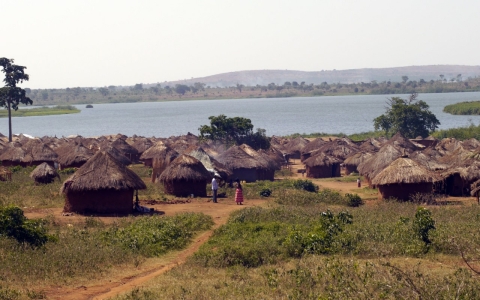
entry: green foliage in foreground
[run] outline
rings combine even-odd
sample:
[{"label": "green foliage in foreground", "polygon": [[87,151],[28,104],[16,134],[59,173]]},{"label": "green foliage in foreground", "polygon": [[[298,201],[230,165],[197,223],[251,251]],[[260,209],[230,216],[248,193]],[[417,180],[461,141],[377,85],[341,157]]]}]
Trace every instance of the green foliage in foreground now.
[{"label": "green foliage in foreground", "polygon": [[250,267],[257,267],[311,254],[336,254],[359,255],[365,258],[392,257],[400,256],[421,257],[428,253],[432,255],[437,254],[456,255],[458,250],[452,242],[452,238],[471,250],[480,244],[480,236],[476,229],[480,224],[480,207],[459,207],[452,209],[437,207],[430,210],[419,209],[412,203],[382,203],[374,207],[364,206],[354,209],[348,213],[339,210],[330,212],[323,204],[312,204],[308,206],[297,206],[292,199],[288,206],[269,208],[247,208],[233,214],[227,224],[218,229],[208,243],[203,245],[193,260],[204,267],[224,267],[240,265]]},{"label": "green foliage in foreground", "polygon": [[448,113],[455,115],[480,115],[480,101],[472,101],[470,102],[462,102],[445,106],[443,110],[443,112]]},{"label": "green foliage in foreground", "polygon": [[36,247],[44,245],[49,239],[51,240],[54,238],[47,234],[44,220],[29,220],[25,217],[23,212],[20,208],[13,206],[7,206],[5,207],[0,207],[0,237],[4,236],[15,239],[18,243],[25,243],[31,246],[35,246]]},{"label": "green foliage in foreground", "polygon": [[140,254],[147,257],[156,256],[163,254],[170,250],[179,249],[183,248],[189,241],[192,237],[195,231],[201,231],[209,229],[213,224],[213,220],[209,216],[202,214],[187,213],[168,218],[149,217],[141,218],[125,227],[115,227],[105,232],[103,237],[105,243],[121,245],[124,249]]},{"label": "green foliage in foreground", "polygon": [[83,224],[73,224],[66,228],[60,226],[53,216],[47,217],[49,232],[53,232],[58,237],[56,242],[47,242],[42,248],[23,247],[14,240],[6,237],[0,237],[0,247],[2,255],[0,255],[0,276],[3,286],[14,287],[21,283],[28,283],[33,285],[37,282],[52,284],[59,284],[77,282],[79,278],[86,277],[92,279],[102,277],[111,267],[129,266],[138,266],[151,256],[160,255],[169,251],[182,248],[189,243],[196,232],[210,228],[213,219],[202,214],[187,213],[170,217],[160,216],[139,217],[124,219],[113,227],[106,226],[99,219],[88,217]]},{"label": "green foliage in foreground", "polygon": [[[78,113],[81,111],[73,106],[67,105],[60,105],[53,107],[46,107],[26,109],[19,109],[15,111],[12,111],[12,117],[24,117],[35,116],[54,115],[67,114]],[[8,117],[8,112],[5,110],[0,110],[0,118]]]}]

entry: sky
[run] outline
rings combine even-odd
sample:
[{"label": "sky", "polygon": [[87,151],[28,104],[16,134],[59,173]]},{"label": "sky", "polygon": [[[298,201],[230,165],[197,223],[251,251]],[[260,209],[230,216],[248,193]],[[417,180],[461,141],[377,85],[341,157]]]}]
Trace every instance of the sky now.
[{"label": "sky", "polygon": [[449,64],[480,65],[480,42],[478,38],[480,0],[407,0],[401,1],[379,0],[300,0],[294,1],[272,0],[128,0],[80,0],[0,0],[0,57],[14,58],[16,64],[26,66],[31,79],[21,87],[39,88],[94,87],[142,84],[187,79],[243,70],[290,70],[311,71]]}]

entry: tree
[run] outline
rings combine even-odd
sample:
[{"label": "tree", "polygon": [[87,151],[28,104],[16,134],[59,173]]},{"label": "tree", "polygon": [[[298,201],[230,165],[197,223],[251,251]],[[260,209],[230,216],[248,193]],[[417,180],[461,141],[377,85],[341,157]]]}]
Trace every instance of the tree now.
[{"label": "tree", "polygon": [[29,104],[33,104],[33,102],[30,98],[26,96],[25,90],[17,86],[17,84],[29,80],[29,75],[25,73],[26,66],[19,66],[14,64],[14,59],[0,58],[0,66],[3,68],[2,71],[5,75],[4,81],[5,85],[4,87],[0,89],[0,106],[5,107],[8,111],[9,137],[9,141],[12,142],[11,109],[17,110],[20,103],[27,105]]},{"label": "tree", "polygon": [[133,88],[135,91],[142,91],[143,89],[143,84],[139,83],[141,84],[135,84]]},{"label": "tree", "polygon": [[429,107],[427,103],[421,100],[417,100],[417,94],[414,93],[406,100],[399,97],[393,97],[387,100],[386,114],[380,116],[374,119],[374,124],[375,130],[381,129],[385,131],[388,136],[391,133],[399,132],[407,138],[414,138],[418,136],[426,137],[437,128],[440,123],[434,114],[429,111]]},{"label": "tree", "polygon": [[270,143],[265,134],[266,130],[258,128],[256,133],[253,133],[253,126],[250,119],[241,117],[237,117],[229,118],[222,114],[218,116],[209,116],[210,125],[204,125],[199,128],[200,134],[200,138],[215,141],[219,141],[229,146],[236,144],[247,144],[255,149],[266,149],[270,147]]},{"label": "tree", "polygon": [[409,77],[408,79],[408,76],[403,76],[401,77],[404,84],[408,81]]},{"label": "tree", "polygon": [[236,86],[237,90],[241,93],[243,88],[244,88],[244,85],[242,84],[238,84],[237,82]]},{"label": "tree", "polygon": [[99,88],[98,90],[100,93],[101,94],[105,97],[106,96],[109,94],[109,89],[104,87]]},{"label": "tree", "polygon": [[177,94],[179,94],[183,95],[188,91],[190,91],[190,87],[189,87],[186,85],[180,84],[176,84],[174,89]]}]

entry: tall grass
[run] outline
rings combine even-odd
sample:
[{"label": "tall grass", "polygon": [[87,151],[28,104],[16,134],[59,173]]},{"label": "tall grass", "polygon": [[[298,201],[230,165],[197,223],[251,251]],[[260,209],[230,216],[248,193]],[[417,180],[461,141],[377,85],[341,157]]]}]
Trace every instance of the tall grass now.
[{"label": "tall grass", "polygon": [[[74,106],[68,105],[60,105],[53,107],[45,107],[26,109],[20,109],[16,111],[12,110],[12,117],[16,117],[41,116],[48,115],[71,114],[74,113],[78,113],[81,111]],[[0,110],[0,118],[8,116],[8,110]]]},{"label": "tall grass", "polygon": [[469,102],[462,102],[445,106],[443,110],[444,112],[449,113],[455,115],[480,115],[480,101],[471,101]]}]

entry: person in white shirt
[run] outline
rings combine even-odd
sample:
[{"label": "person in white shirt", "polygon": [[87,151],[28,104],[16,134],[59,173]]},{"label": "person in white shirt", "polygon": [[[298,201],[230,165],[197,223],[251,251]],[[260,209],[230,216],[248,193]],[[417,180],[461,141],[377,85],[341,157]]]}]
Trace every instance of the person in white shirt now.
[{"label": "person in white shirt", "polygon": [[212,184],[213,198],[213,203],[218,203],[217,200],[218,183],[217,178],[219,177],[216,175],[215,174],[212,180]]}]

